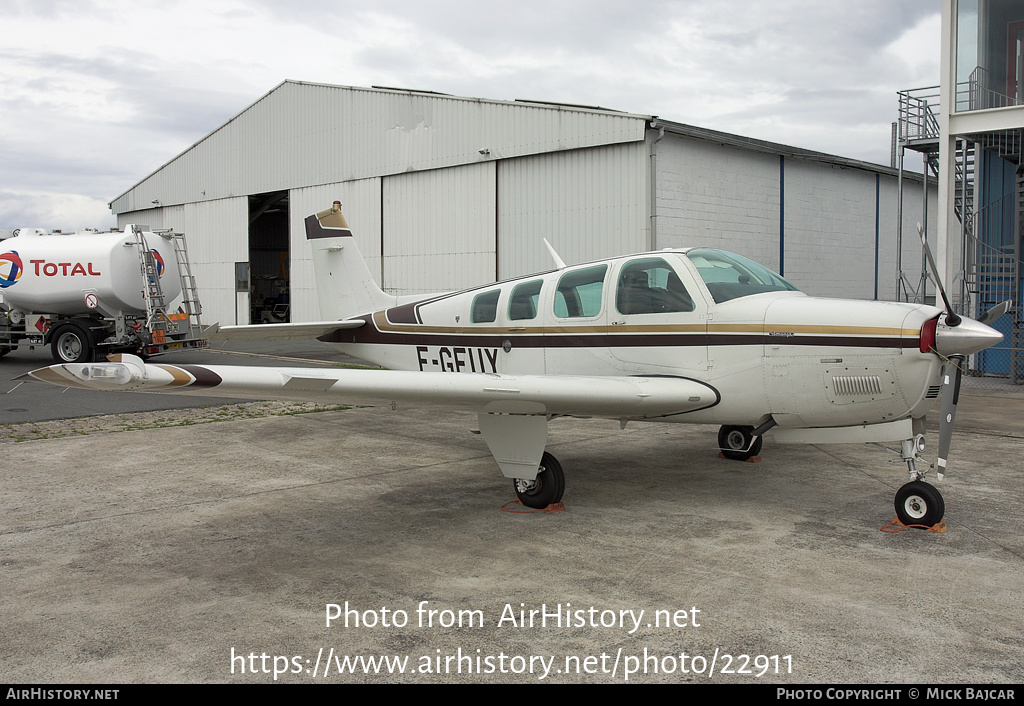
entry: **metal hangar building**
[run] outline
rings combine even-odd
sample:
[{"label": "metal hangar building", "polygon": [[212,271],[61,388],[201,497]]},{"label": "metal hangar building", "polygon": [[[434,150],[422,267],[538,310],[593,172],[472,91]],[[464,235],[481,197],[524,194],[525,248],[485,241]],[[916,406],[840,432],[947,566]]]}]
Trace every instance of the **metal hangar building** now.
[{"label": "metal hangar building", "polygon": [[[286,81],[111,202],[121,228],[132,222],[186,233],[207,323],[236,324],[319,320],[312,265],[302,220],[339,199],[363,253],[384,290],[408,295],[459,289],[552,268],[542,237],[548,239],[567,263],[671,247],[707,246],[731,249],[772,267],[810,295],[887,299],[896,298],[897,171],[887,167],[666,121],[661,118],[583,106],[470,98],[401,89],[349,87]],[[903,176],[903,190],[919,196],[924,182]],[[922,213],[905,213],[903,229],[912,233]],[[920,258],[920,244],[905,243],[904,260]]]}]

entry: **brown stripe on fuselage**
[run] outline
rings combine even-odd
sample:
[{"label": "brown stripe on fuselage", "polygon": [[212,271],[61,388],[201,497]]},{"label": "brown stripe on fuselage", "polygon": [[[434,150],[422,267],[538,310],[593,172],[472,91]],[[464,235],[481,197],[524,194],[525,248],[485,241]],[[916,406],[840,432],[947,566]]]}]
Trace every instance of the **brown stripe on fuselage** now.
[{"label": "brown stripe on fuselage", "polygon": [[775,338],[786,338],[798,334],[813,334],[833,336],[858,336],[882,338],[920,337],[920,330],[879,327],[819,325],[716,324],[711,323],[677,324],[630,324],[626,325],[580,324],[569,323],[555,326],[488,326],[480,325],[458,326],[433,325],[419,323],[418,313],[415,321],[397,321],[392,312],[423,304],[420,302],[373,313],[359,318],[372,322],[377,329],[384,333],[400,333],[466,335],[489,334],[493,335],[608,334],[617,336],[624,334],[678,334],[683,333],[734,334],[753,334]]},{"label": "brown stripe on fuselage", "polygon": [[395,324],[420,324],[417,314],[418,303],[412,303],[386,309],[385,315],[388,321]]},{"label": "brown stripe on fuselage", "polygon": [[397,325],[386,318],[382,312],[359,317],[374,325],[346,331],[338,331],[318,338],[324,342],[396,345],[428,345],[441,346],[460,345],[499,349],[507,338],[516,348],[632,347],[761,346],[765,345],[888,348],[918,348],[919,332],[915,330],[874,328],[870,327],[780,326],[767,327],[761,324],[669,325],[523,327],[447,327],[409,324]]}]

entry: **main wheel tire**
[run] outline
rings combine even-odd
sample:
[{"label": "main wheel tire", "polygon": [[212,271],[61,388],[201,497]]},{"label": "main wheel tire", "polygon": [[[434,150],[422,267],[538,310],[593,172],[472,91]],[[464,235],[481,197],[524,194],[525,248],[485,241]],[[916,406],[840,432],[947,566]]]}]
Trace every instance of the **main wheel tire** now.
[{"label": "main wheel tire", "polygon": [[59,363],[80,363],[89,362],[92,358],[93,353],[90,339],[86,331],[74,324],[68,324],[57,329],[51,337],[51,351],[54,359]]},{"label": "main wheel tire", "polygon": [[922,481],[913,481],[902,486],[896,493],[894,504],[898,519],[905,525],[922,525],[930,527],[941,521],[944,515],[944,501],[939,491],[931,485]]},{"label": "main wheel tire", "polygon": [[762,447],[763,438],[760,436],[753,438],[753,426],[721,426],[718,436],[718,443],[722,453],[727,459],[745,461],[759,454]]},{"label": "main wheel tire", "polygon": [[557,460],[550,454],[546,452],[542,456],[536,480],[514,479],[513,484],[517,497],[523,505],[533,508],[544,508],[561,500],[565,486],[565,480],[562,468]]}]

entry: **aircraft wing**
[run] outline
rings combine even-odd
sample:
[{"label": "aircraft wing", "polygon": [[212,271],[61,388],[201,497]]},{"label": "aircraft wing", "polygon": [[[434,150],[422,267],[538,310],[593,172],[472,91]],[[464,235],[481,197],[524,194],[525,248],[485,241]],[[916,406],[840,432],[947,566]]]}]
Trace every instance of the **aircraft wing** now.
[{"label": "aircraft wing", "polygon": [[204,331],[204,337],[208,339],[253,340],[309,340],[342,329],[353,329],[364,325],[365,321],[361,319],[311,322],[222,326],[214,324]]},{"label": "aircraft wing", "polygon": [[677,377],[600,377],[428,372],[350,369],[147,364],[134,355],[111,356],[111,362],[54,365],[27,373],[25,377],[65,387],[259,399],[286,399],[337,404],[389,404],[396,401],[430,403],[480,412],[534,415],[574,415],[626,419],[654,418],[686,413],[716,405],[721,397],[714,388],[695,380]]}]

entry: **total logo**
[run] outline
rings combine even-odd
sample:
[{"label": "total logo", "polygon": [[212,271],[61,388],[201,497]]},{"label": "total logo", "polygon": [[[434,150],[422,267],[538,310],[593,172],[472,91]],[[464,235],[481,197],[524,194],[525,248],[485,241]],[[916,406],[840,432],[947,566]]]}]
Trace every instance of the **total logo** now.
[{"label": "total logo", "polygon": [[[98,276],[102,274],[92,262],[52,262],[41,259],[29,260],[30,268],[36,276],[54,277],[59,275],[64,277],[75,276]],[[9,287],[18,282],[25,270],[22,258],[17,251],[8,251],[0,255],[0,289]],[[165,269],[165,260],[154,248],[152,252],[155,261],[158,277],[162,277]]]},{"label": "total logo", "polygon": [[[67,276],[98,276],[103,274],[96,270],[94,264],[90,262],[84,264],[79,262],[50,262],[41,259],[29,261],[32,270],[36,276],[42,276],[53,277],[58,275]],[[23,261],[17,251],[8,251],[0,255],[0,288],[7,288],[18,282],[25,270]]]},{"label": "total logo", "polygon": [[34,274],[37,276],[43,275],[49,277],[57,276],[59,274],[63,276],[73,276],[77,275],[90,276],[96,276],[101,275],[101,272],[95,270],[93,263],[90,262],[83,265],[82,263],[61,262],[55,263],[41,260],[29,260],[30,264],[34,266]]},{"label": "total logo", "polygon": [[23,264],[22,260],[16,251],[8,251],[0,255],[0,288],[6,288],[11,286],[17,282],[23,273]]}]

